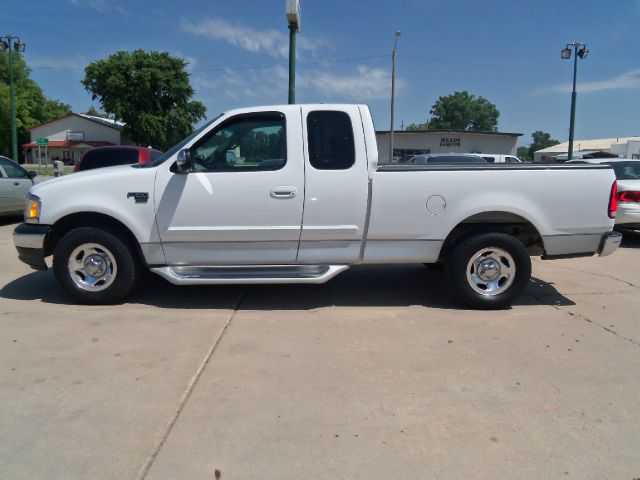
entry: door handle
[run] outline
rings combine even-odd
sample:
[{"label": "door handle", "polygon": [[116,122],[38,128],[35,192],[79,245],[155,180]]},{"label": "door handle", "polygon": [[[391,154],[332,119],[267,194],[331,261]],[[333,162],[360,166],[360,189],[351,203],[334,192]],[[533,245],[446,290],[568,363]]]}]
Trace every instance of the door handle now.
[{"label": "door handle", "polygon": [[14,186],[20,186],[20,182],[14,182]]},{"label": "door handle", "polygon": [[293,186],[279,186],[275,187],[272,187],[270,191],[270,197],[277,199],[287,199],[294,198],[297,192],[297,188]]}]

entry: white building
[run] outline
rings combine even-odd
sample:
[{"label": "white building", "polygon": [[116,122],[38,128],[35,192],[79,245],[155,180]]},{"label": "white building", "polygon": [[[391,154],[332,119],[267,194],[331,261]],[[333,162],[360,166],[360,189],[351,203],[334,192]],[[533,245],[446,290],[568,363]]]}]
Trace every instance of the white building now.
[{"label": "white building", "polygon": [[[483,153],[492,154],[515,155],[517,150],[516,143],[520,133],[485,132],[460,130],[403,130],[394,132],[394,158],[401,163],[406,161],[410,156],[418,154],[451,152],[458,153]],[[379,164],[389,164],[390,131],[377,131],[376,134],[378,149]]]},{"label": "white building", "polygon": [[[606,155],[623,158],[631,158],[640,159],[640,136],[633,137],[624,137],[584,140],[574,140],[574,150],[573,154],[574,158],[580,158],[592,156],[602,157]],[[565,142],[534,152],[534,162],[551,163],[558,161],[566,161],[568,157],[568,142]]]},{"label": "white building", "polygon": [[[98,146],[134,144],[122,132],[124,123],[109,119],[81,114],[71,113],[63,117],[43,123],[30,129],[31,142],[23,145],[26,163],[44,163],[59,159],[68,164],[74,164],[86,150]],[[48,139],[47,147],[37,145],[37,139]],[[37,157],[40,152],[40,161]]]}]

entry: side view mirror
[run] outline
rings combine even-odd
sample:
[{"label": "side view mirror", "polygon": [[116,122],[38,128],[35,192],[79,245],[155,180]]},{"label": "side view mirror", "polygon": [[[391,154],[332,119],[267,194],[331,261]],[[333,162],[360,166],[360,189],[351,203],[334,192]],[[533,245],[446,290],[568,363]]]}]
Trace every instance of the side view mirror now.
[{"label": "side view mirror", "polygon": [[178,152],[177,156],[176,167],[178,173],[189,173],[192,169],[192,163],[189,149],[183,149]]},{"label": "side view mirror", "polygon": [[28,171],[27,174],[28,178],[33,179],[37,176],[37,172],[35,171]]}]

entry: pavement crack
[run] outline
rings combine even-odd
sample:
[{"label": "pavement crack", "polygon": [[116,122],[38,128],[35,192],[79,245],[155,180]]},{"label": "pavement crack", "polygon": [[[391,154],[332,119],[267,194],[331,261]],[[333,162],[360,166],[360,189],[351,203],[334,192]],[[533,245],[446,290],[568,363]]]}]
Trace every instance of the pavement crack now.
[{"label": "pavement crack", "polygon": [[135,478],[137,480],[143,480],[147,478],[149,472],[177,421],[185,407],[201,376],[221,342],[222,339],[229,328],[239,309],[248,289],[248,286],[241,293],[236,302],[233,310],[222,329],[208,350],[182,395],[176,409],[164,430],[157,445],[152,453],[148,456]]},{"label": "pavement crack", "polygon": [[621,283],[627,284],[628,286],[636,288],[640,288],[640,286],[626,280],[621,279],[614,276],[605,274],[592,272],[587,270],[584,270],[558,265],[558,267],[567,270],[575,272],[588,274],[594,276],[602,277],[617,281]]},{"label": "pavement crack", "polygon": [[599,327],[605,331],[619,338],[627,341],[635,345],[640,347],[640,343],[631,338],[621,335],[614,330],[606,326],[601,324],[594,320],[586,316],[567,310],[563,310],[555,306],[553,307],[560,311],[563,311],[569,315],[580,319],[588,323],[595,325]]},{"label": "pavement crack", "polygon": [[601,324],[594,320],[586,316],[577,313],[562,309],[560,306],[549,303],[544,301],[544,297],[550,295],[544,295],[540,296],[535,294],[531,292],[526,292],[539,302],[552,307],[558,311],[565,313],[572,317],[575,317],[582,320],[587,323],[592,324],[613,335],[619,338],[627,341],[635,345],[640,347],[640,343],[633,339],[625,336],[621,335],[611,328]]}]

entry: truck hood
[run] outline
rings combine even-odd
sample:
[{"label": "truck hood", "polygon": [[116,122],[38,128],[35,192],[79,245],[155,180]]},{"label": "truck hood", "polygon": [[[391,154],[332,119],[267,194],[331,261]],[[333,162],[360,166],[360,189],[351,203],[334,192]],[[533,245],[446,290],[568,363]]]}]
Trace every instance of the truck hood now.
[{"label": "truck hood", "polygon": [[[127,165],[103,168],[68,175],[32,186],[30,192],[41,199],[40,224],[53,224],[67,215],[84,212],[90,212],[107,215],[120,221],[134,231],[141,218],[154,218],[154,185],[157,168],[135,168]],[[141,238],[148,238],[143,232]]]},{"label": "truck hood", "polygon": [[30,193],[42,198],[51,194],[57,195],[61,191],[68,195],[73,196],[98,190],[110,190],[124,185],[132,189],[143,189],[148,192],[152,190],[156,172],[156,168],[134,168],[130,165],[100,168],[66,175],[36,184],[30,189]]}]

